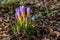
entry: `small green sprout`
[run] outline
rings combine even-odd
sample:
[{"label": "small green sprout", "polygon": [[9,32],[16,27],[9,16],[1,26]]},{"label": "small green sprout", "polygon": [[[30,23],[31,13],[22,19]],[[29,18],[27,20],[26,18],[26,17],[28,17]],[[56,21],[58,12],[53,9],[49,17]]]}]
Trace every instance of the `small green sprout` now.
[{"label": "small green sprout", "polygon": [[47,6],[48,2],[47,4],[46,0],[44,0],[43,4],[46,10],[45,11],[49,17],[50,16],[53,14],[53,13],[49,7]]}]

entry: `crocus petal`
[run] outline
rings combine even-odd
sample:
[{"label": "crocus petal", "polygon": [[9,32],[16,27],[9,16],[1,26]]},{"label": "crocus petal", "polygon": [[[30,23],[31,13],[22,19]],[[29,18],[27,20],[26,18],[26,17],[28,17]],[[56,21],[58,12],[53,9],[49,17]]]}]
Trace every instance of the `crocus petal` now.
[{"label": "crocus petal", "polygon": [[24,20],[25,18],[25,7],[23,6],[21,6],[20,11],[21,11],[21,15],[23,18]]},{"label": "crocus petal", "polygon": [[19,14],[21,17],[21,11],[20,9]]},{"label": "crocus petal", "polygon": [[27,10],[27,14],[30,13],[30,7],[28,7]]},{"label": "crocus petal", "polygon": [[21,13],[24,12],[25,14],[25,7],[23,6],[19,9],[21,9]]},{"label": "crocus petal", "polygon": [[16,15],[19,16],[20,14],[19,15],[20,11],[19,9],[14,10],[16,11]]},{"label": "crocus petal", "polygon": [[46,0],[44,0],[43,4],[45,8],[47,5],[47,4]]},{"label": "crocus petal", "polygon": [[28,7],[27,10],[27,16],[30,17],[30,7]]},{"label": "crocus petal", "polygon": [[17,8],[14,10],[17,11],[19,9]]},{"label": "crocus petal", "polygon": [[33,22],[34,21],[36,21],[36,16],[34,14],[32,17]]},{"label": "crocus petal", "polygon": [[43,2],[44,7],[48,6],[47,5],[47,3],[45,2]]}]

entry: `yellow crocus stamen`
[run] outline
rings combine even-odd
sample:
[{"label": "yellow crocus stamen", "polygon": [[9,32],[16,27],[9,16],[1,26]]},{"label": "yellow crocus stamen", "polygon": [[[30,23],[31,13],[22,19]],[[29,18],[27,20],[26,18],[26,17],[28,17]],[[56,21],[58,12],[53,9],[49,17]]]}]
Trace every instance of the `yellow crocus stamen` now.
[{"label": "yellow crocus stamen", "polygon": [[22,16],[19,16],[18,19],[18,21],[22,22],[23,18],[22,20]]},{"label": "yellow crocus stamen", "polygon": [[25,18],[25,14],[26,13],[22,12],[23,21]]}]

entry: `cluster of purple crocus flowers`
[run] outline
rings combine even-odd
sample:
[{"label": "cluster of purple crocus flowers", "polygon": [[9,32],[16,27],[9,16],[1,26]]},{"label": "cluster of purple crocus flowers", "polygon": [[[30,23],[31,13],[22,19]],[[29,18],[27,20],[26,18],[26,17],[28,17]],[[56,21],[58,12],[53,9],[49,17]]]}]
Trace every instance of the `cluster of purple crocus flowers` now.
[{"label": "cluster of purple crocus flowers", "polygon": [[[20,7],[15,9],[15,16],[17,20],[18,21],[23,22],[21,21],[26,20],[27,23],[28,19],[31,15],[30,14],[31,10],[30,7],[27,7],[27,10],[24,6],[20,6]],[[31,19],[32,19],[34,22],[36,18],[34,14]],[[25,11],[26,10],[28,11]]]}]

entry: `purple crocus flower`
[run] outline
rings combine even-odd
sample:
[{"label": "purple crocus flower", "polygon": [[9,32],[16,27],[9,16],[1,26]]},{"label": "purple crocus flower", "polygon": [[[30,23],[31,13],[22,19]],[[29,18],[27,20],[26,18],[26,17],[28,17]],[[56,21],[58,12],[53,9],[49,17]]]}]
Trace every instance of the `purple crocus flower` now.
[{"label": "purple crocus flower", "polygon": [[16,17],[15,22],[16,23],[17,23],[17,19],[19,15],[19,11],[17,7],[15,11],[16,12],[15,15],[15,19]]},{"label": "purple crocus flower", "polygon": [[15,17],[17,20],[18,16],[17,14],[19,13],[17,13],[18,9],[17,7],[15,10]]},{"label": "purple crocus flower", "polygon": [[18,9],[14,10],[16,11],[16,15],[19,16],[21,15],[19,15],[20,11],[19,9]]},{"label": "purple crocus flower", "polygon": [[23,13],[21,12],[25,13],[25,7],[23,6],[20,7],[21,13]]},{"label": "purple crocus flower", "polygon": [[18,8],[14,11],[16,11],[16,16],[21,16],[21,12]]},{"label": "purple crocus flower", "polygon": [[45,8],[47,5],[47,4],[46,0],[44,0],[43,4]]},{"label": "purple crocus flower", "polygon": [[21,15],[20,9],[16,8],[15,12],[16,10],[15,17],[16,19],[15,20],[17,24],[17,19],[18,21]]},{"label": "purple crocus flower", "polygon": [[20,11],[21,11],[21,15],[23,18],[24,20],[25,18],[25,7],[23,6],[21,6]]},{"label": "purple crocus flower", "polygon": [[30,7],[28,7],[27,10],[27,14],[30,13]]},{"label": "purple crocus flower", "polygon": [[19,10],[19,14],[21,17],[21,10]]},{"label": "purple crocus flower", "polygon": [[34,14],[32,17],[33,22],[34,21],[36,21],[36,16]]}]

